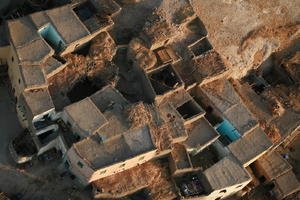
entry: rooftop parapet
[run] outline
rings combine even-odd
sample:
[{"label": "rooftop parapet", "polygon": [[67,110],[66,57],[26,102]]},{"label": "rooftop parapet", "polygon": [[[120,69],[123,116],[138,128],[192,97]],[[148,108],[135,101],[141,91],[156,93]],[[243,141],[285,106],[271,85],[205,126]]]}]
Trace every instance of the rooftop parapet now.
[{"label": "rooftop parapet", "polygon": [[242,164],[245,167],[249,166],[249,165],[262,156],[271,148],[273,144],[266,134],[263,132],[261,128],[257,128],[251,132],[238,140],[232,143],[228,146],[229,149],[233,154]]},{"label": "rooftop parapet", "polygon": [[84,138],[89,136],[96,132],[97,130],[107,123],[107,121],[103,114],[97,107],[89,97],[86,98],[78,102],[72,104],[64,108],[64,110],[62,116],[63,120],[71,126],[74,132],[75,132]]},{"label": "rooftop parapet", "polygon": [[187,130],[188,136],[187,140],[184,143],[188,151],[194,154],[195,154],[201,151],[217,140],[219,138],[219,134],[216,131],[209,123],[205,118],[201,118],[185,126]]}]

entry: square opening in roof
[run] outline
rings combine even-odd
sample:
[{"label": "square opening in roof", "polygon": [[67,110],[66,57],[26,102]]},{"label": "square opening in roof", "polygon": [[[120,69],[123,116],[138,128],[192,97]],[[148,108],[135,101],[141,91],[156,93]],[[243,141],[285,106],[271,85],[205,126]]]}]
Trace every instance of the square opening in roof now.
[{"label": "square opening in roof", "polygon": [[183,196],[187,198],[192,198],[201,196],[206,194],[203,184],[198,175],[194,172],[189,172],[191,173],[185,173],[184,176],[179,176],[174,178],[177,187],[178,187],[181,194]]},{"label": "square opening in roof", "polygon": [[85,21],[89,19],[94,16],[97,12],[95,8],[91,3],[87,1],[87,2],[84,3],[75,8],[74,7],[74,11],[81,21]]},{"label": "square opening in roof", "polygon": [[65,45],[66,46],[62,38],[58,33],[52,24],[49,24],[38,31],[39,33],[43,38],[55,51],[57,53],[65,49]]},{"label": "square opening in roof", "polygon": [[203,113],[204,113],[204,112],[196,102],[192,100],[191,100],[178,107],[177,110],[180,114],[185,120],[190,119],[199,115]]},{"label": "square opening in roof", "polygon": [[203,38],[203,39],[190,46],[190,50],[191,50],[194,56],[198,56],[205,53],[206,52],[213,49],[212,45],[210,43],[207,38]]},{"label": "square opening in roof", "polygon": [[178,87],[182,85],[182,82],[171,65],[167,65],[166,67],[159,69],[149,74],[148,76],[151,82],[152,86],[155,91],[156,94],[159,95],[163,94]]},{"label": "square opening in roof", "polygon": [[92,81],[86,77],[83,77],[80,81],[76,82],[76,84],[68,91],[67,95],[69,99],[72,103],[79,101],[85,98],[90,96],[105,86],[105,83],[101,81],[103,80],[98,80],[97,84],[96,84]]}]

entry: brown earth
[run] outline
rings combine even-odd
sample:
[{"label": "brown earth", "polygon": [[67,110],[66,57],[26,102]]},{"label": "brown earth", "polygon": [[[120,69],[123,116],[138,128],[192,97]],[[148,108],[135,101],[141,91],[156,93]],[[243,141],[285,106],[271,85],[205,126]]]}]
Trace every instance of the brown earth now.
[{"label": "brown earth", "polygon": [[108,177],[103,178],[93,182],[94,186],[103,193],[103,197],[106,196],[107,198],[116,197],[121,197],[132,193],[144,188],[148,189],[151,197],[155,200],[166,200],[175,198],[178,195],[175,189],[169,173],[168,163],[163,161],[158,160],[145,163],[141,165]]}]

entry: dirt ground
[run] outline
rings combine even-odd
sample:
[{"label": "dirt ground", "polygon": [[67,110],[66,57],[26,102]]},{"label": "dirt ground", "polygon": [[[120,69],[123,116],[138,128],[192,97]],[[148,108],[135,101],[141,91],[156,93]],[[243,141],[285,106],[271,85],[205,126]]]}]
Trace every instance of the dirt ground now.
[{"label": "dirt ground", "polygon": [[24,200],[66,200],[70,199],[81,200],[87,200],[91,199],[90,192],[83,191],[73,188],[75,182],[67,175],[60,177],[61,172],[58,170],[58,166],[61,162],[61,160],[53,160],[45,162],[34,162],[33,166],[24,170],[16,169],[16,165],[10,156],[8,149],[8,143],[23,130],[19,123],[15,110],[15,105],[9,96],[7,80],[1,77],[0,88],[0,108],[1,112],[0,117],[0,191],[6,193],[10,198],[18,194],[22,194]]},{"label": "dirt ground", "polygon": [[141,165],[120,173],[95,181],[94,183],[97,188],[101,189],[104,195],[111,196],[122,196],[144,188],[147,188],[148,191],[153,200],[169,200],[174,199],[177,195],[177,193],[169,172],[169,167],[168,161],[164,160],[157,160],[153,161],[147,162]]}]

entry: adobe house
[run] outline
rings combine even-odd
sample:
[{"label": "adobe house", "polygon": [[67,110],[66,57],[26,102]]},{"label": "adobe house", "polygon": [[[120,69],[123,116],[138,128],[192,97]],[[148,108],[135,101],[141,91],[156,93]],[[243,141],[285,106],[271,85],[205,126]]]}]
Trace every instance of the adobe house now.
[{"label": "adobe house", "polygon": [[292,169],[292,166],[277,152],[273,151],[268,153],[262,157],[257,160],[253,165],[254,173],[261,183],[270,185],[270,195],[276,199],[281,200],[285,198],[291,194],[296,192],[300,190],[300,184]]},{"label": "adobe house", "polygon": [[170,154],[169,159],[170,171],[173,176],[177,176],[177,175],[189,172],[194,170],[192,164],[190,157],[184,145],[177,143],[176,145],[175,143]]},{"label": "adobe house", "polygon": [[237,192],[246,186],[251,180],[250,176],[246,170],[234,159],[229,156],[224,158],[214,165],[203,172],[203,181],[207,181],[209,187],[205,189],[208,194],[209,198],[214,199],[222,199],[231,195]]},{"label": "adobe house", "polygon": [[[269,182],[288,172],[292,170],[292,166],[288,163],[288,161],[283,158],[282,157],[278,152],[270,152],[260,158],[254,163],[255,171],[257,174],[258,178],[262,181],[267,181]],[[272,163],[272,165],[269,164]]]},{"label": "adobe house", "polygon": [[[117,4],[112,1],[103,1],[93,0],[89,0],[87,1],[83,1],[79,4],[76,5],[73,9],[74,15],[75,13],[77,17],[85,27],[90,35],[93,37],[104,31],[108,31],[114,24],[110,16],[111,15],[116,14],[119,12],[121,8]],[[105,3],[109,3],[111,5],[109,5]]]},{"label": "adobe house", "polygon": [[143,127],[134,129],[117,136],[111,138],[102,142],[97,141],[91,137],[83,140],[73,145],[73,146],[67,153],[66,158],[66,162],[72,172],[78,176],[83,183],[89,183],[99,179],[134,167],[138,164],[141,164],[155,157],[157,150],[152,141],[150,131],[148,125]]},{"label": "adobe house", "polygon": [[55,113],[55,110],[51,97],[47,88],[39,88],[41,89],[36,89],[23,92],[18,103],[21,107],[21,110],[26,117],[26,119],[28,122],[27,128],[28,126],[31,130],[35,129],[38,130],[47,126],[46,124],[48,117],[50,122],[51,117],[54,117]]},{"label": "adobe house", "polygon": [[[191,90],[196,87],[200,87],[201,86],[223,78],[226,79],[229,75],[230,70],[224,60],[211,46],[207,38],[201,38],[189,46],[189,50],[182,52],[184,58],[182,62],[177,62],[174,66],[176,70],[181,77],[184,82],[185,86],[187,90]],[[181,49],[177,49],[178,51]],[[189,39],[189,37],[186,38]]]},{"label": "adobe house", "polygon": [[258,127],[258,123],[246,106],[243,103],[241,99],[235,91],[233,87],[229,81],[225,79],[220,79],[209,83],[195,88],[194,95],[200,105],[205,109],[209,111],[208,115],[213,113],[214,117],[210,119],[217,131],[219,132],[224,143],[230,144],[232,142],[247,134],[257,127]]},{"label": "adobe house", "polygon": [[234,142],[228,145],[229,150],[230,150],[235,157],[239,160],[244,167],[246,167],[264,155],[268,151],[269,151],[273,144],[272,142],[261,128],[256,128],[248,134]]},{"label": "adobe house", "polygon": [[220,135],[217,132],[204,117],[203,117],[185,126],[187,130],[188,136],[187,140],[182,143],[186,146],[187,151],[191,154],[195,155],[200,152],[218,139]]},{"label": "adobe house", "polygon": [[288,172],[280,176],[274,180],[274,187],[271,192],[271,195],[275,197],[277,200],[281,200],[284,199],[291,194],[298,192],[300,189],[300,184],[297,178],[293,172],[291,171]]},{"label": "adobe house", "polygon": [[38,155],[54,147],[60,149],[58,146],[59,139],[58,138],[59,134],[57,132],[59,128],[55,121],[57,118],[57,114],[54,107],[51,97],[47,88],[40,88],[38,89],[29,90],[23,92],[20,97],[17,106],[17,111],[19,119],[24,127],[28,128],[34,143],[37,149],[37,153]]},{"label": "adobe house", "polygon": [[[171,47],[167,46],[166,47],[162,47],[154,50],[154,52],[157,58],[157,64],[155,64],[159,67],[169,64],[174,64],[180,61],[181,59]],[[151,69],[148,71],[152,70],[154,69]]]},{"label": "adobe house", "polygon": [[[68,106],[66,108],[60,115],[61,120],[59,124],[62,128],[61,134],[63,141],[61,144],[61,148],[66,152],[74,144],[85,138],[90,136],[94,138],[98,138],[99,141],[104,141],[110,138],[121,134],[126,131],[130,128],[125,112],[128,105],[127,100],[114,88],[108,85],[104,87],[89,97]],[[78,112],[82,113],[79,116]]]},{"label": "adobe house", "polygon": [[250,176],[247,172],[234,158],[230,156],[226,156],[208,168],[204,170],[200,170],[186,173],[180,176],[174,177],[174,180],[179,191],[181,198],[193,200],[194,199],[200,200],[217,199],[222,199],[227,197],[237,192],[247,185],[251,180]]},{"label": "adobe house", "polygon": [[170,126],[169,128],[171,129],[170,133],[171,141],[173,144],[182,142],[186,140],[188,136],[184,126],[184,120],[181,116],[171,104],[166,102],[166,103],[160,105],[158,109],[158,111],[160,114],[162,119],[166,122],[170,124]]},{"label": "adobe house", "polygon": [[78,102],[72,104],[64,108],[64,110],[61,116],[61,117],[66,124],[71,128],[72,132],[79,136],[77,137],[84,138],[90,136],[107,123],[107,121],[105,117],[89,97],[86,98]]},{"label": "adobe house", "polygon": [[186,24],[185,29],[188,35],[186,39],[188,41],[186,41],[188,45],[189,46],[198,42],[204,38],[208,36],[208,33],[206,28],[202,21],[199,17],[196,17],[190,21]]},{"label": "adobe house", "polygon": [[283,199],[291,194],[296,192],[300,190],[300,184],[292,169],[292,167],[287,160],[282,157],[278,152],[273,151],[269,152],[257,160],[253,165],[254,173],[261,183],[272,185],[270,193],[273,197],[279,200]]},{"label": "adobe house", "polygon": [[108,85],[103,88],[97,92],[90,96],[90,98],[92,101],[103,114],[107,121],[108,122],[94,133],[104,141],[108,139],[117,135],[121,134],[126,131],[130,128],[130,124],[128,120],[127,111],[128,105],[129,107],[129,102],[114,88]]},{"label": "adobe house", "polygon": [[183,120],[185,125],[192,123],[197,120],[203,117],[204,117],[205,113],[204,109],[200,106],[188,92],[182,87],[181,87],[177,89],[166,93],[167,94],[156,96],[155,101],[159,108],[162,105],[166,104],[166,102],[172,106],[176,111]]},{"label": "adobe house", "polygon": [[215,80],[228,77],[229,73],[229,70],[226,64],[221,56],[215,50],[211,50],[212,47],[210,45],[207,39],[203,38],[205,39],[200,40],[198,43],[191,47],[194,55],[200,55],[195,57],[192,62],[193,69],[195,70],[192,76],[202,85],[207,84]]},{"label": "adobe house", "polygon": [[[109,17],[108,21],[101,24],[96,15],[98,13],[97,9],[93,10],[90,16],[88,7],[93,3],[87,2],[87,8],[84,3],[79,5],[79,7],[74,8],[69,5],[35,13],[15,20],[11,20],[7,22],[10,44],[10,48],[7,56],[8,72],[11,82],[12,87],[15,92],[17,99],[26,87],[22,81],[22,77],[25,78],[28,73],[24,77],[23,67],[29,67],[24,70],[34,70],[40,81],[44,73],[44,80],[49,78],[64,68],[66,64],[60,56],[74,51],[80,48],[99,33],[114,25]],[[89,31],[89,27],[86,26],[91,23],[94,24],[90,26],[94,29]],[[46,88],[47,82],[38,84]],[[89,19],[91,20],[89,22],[85,21]],[[93,9],[96,6],[92,5]]]}]

